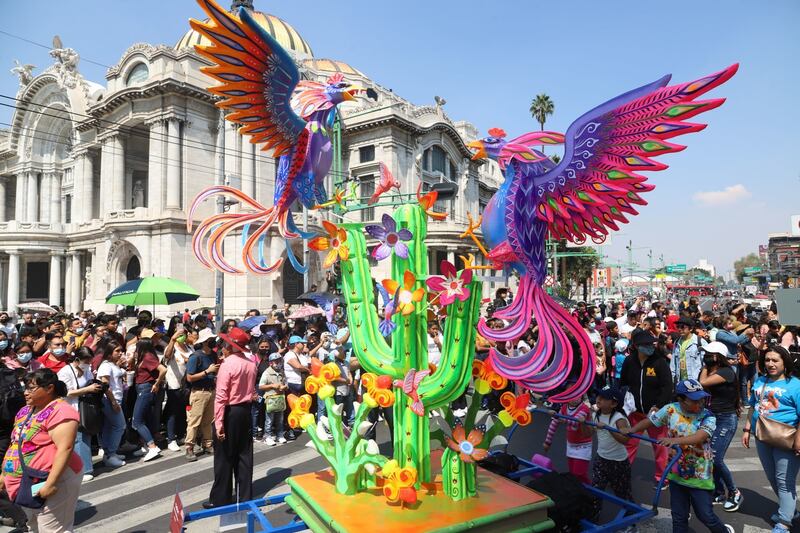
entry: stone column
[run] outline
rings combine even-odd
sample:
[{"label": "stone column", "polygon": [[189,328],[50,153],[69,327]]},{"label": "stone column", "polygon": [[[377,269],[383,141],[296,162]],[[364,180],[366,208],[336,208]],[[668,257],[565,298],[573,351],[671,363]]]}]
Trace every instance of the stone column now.
[{"label": "stone column", "polygon": [[65,269],[64,286],[65,292],[64,305],[64,309],[66,312],[70,312],[74,310],[73,302],[71,278],[72,278],[72,262],[70,259],[70,255],[68,254],[65,261]]},{"label": "stone column", "polygon": [[[49,185],[51,189],[50,196],[50,219],[51,223],[60,223],[62,219],[62,206],[61,183],[62,177],[61,173],[57,172],[51,175],[51,180]],[[72,220],[75,221],[74,201],[73,200]]]},{"label": "stone column", "polygon": [[81,275],[80,252],[71,252],[71,274],[69,282],[71,286],[71,291],[73,303],[73,307],[72,311],[77,312],[81,310],[83,306],[83,303],[81,295]]},{"label": "stone column", "polygon": [[165,177],[164,173],[165,163],[165,155],[164,150],[166,134],[166,123],[163,118],[159,118],[145,124],[150,127],[149,142],[149,153],[148,172],[147,203],[149,211],[151,215],[162,214],[164,203],[164,195]]},{"label": "stone column", "polygon": [[244,138],[242,138],[242,149],[241,153],[242,161],[242,191],[247,195],[255,199],[256,195],[255,170],[255,145],[250,143]]},{"label": "stone column", "polygon": [[456,266],[455,257],[455,250],[453,249],[448,248],[447,251],[447,261],[452,264]]},{"label": "stone column", "polygon": [[100,178],[99,207],[99,218],[103,218],[109,212],[111,193],[111,177],[113,164],[112,142],[110,136],[102,140],[100,168],[101,168]]},{"label": "stone column", "polygon": [[77,218],[81,221],[88,222],[92,220],[93,216],[93,208],[95,192],[93,187],[94,161],[88,150],[83,155],[82,176],[75,175],[74,180],[82,182],[82,190],[83,198],[81,202],[82,211]]},{"label": "stone column", "polygon": [[125,205],[125,150],[123,141],[120,134],[118,134],[109,139],[112,147],[111,151],[113,163],[112,171],[111,200],[111,210],[116,211],[123,210]]},{"label": "stone column", "polygon": [[58,222],[51,219],[51,198],[53,173],[42,173],[40,201],[40,221],[45,223]]},{"label": "stone column", "polygon": [[5,310],[6,308],[4,304],[5,300],[5,292],[3,285],[3,281],[6,268],[5,262],[0,258],[0,310]]},{"label": "stone column", "polygon": [[0,177],[0,222],[3,222],[7,220],[6,204],[7,198],[7,182],[8,178],[4,178]]},{"label": "stone column", "polygon": [[178,119],[172,118],[167,120],[167,169],[166,192],[166,209],[180,209],[181,187],[181,154],[182,140],[180,136],[180,123]]},{"label": "stone column", "polygon": [[37,175],[35,172],[27,172],[27,187],[26,208],[27,222],[37,222],[39,219],[38,214],[39,201]]},{"label": "stone column", "polygon": [[20,250],[8,250],[9,258],[8,291],[7,292],[8,297],[7,306],[8,312],[13,314],[14,316],[18,316],[18,308],[20,292]]},{"label": "stone column", "polygon": [[16,175],[16,188],[15,211],[15,220],[22,221],[25,219],[25,194],[26,190],[25,183],[26,175],[24,172]]},{"label": "stone column", "polygon": [[63,252],[59,251],[51,252],[50,261],[49,288],[49,304],[61,307],[61,286],[62,282],[61,277],[61,263],[63,255]]}]

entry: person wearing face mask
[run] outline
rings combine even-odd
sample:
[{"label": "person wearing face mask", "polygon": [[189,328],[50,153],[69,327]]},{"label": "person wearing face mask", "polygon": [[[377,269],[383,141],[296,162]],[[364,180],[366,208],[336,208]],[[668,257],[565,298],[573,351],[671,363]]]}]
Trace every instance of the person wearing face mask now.
[{"label": "person wearing face mask", "polygon": [[[12,369],[18,370],[18,374],[22,375],[37,370],[42,367],[40,362],[33,358],[33,348],[31,344],[27,342],[20,342],[14,350],[9,349],[6,353],[2,360],[3,364]],[[2,341],[0,341],[0,346],[2,346]]]},{"label": "person wearing face mask", "polygon": [[[271,344],[268,338],[262,337],[254,340],[254,345],[252,348],[252,360],[256,366],[256,381],[255,385],[258,386],[259,381],[266,370],[270,367],[269,358]],[[264,399],[260,394],[252,406],[252,429],[255,441],[264,439],[265,408]]]},{"label": "person wearing face mask", "polygon": [[0,356],[4,361],[7,359],[12,359],[14,354],[12,347],[12,343],[9,339],[5,331],[0,331]]},{"label": "person wearing face mask", "polygon": [[166,379],[166,404],[164,413],[167,418],[167,429],[168,449],[174,452],[179,452],[183,450],[176,440],[185,433],[186,423],[186,411],[183,391],[187,364],[191,353],[191,341],[196,339],[196,333],[187,333],[182,324],[177,326],[164,351],[162,363],[167,368]]},{"label": "person wearing face mask", "polygon": [[104,454],[104,465],[114,468],[124,466],[126,463],[123,456],[117,453],[121,440],[126,428],[126,422],[122,407],[124,388],[123,383],[127,372],[118,366],[124,353],[121,344],[113,340],[104,344],[103,350],[100,354],[101,362],[97,371],[97,378],[108,385],[109,394],[103,399],[103,422],[101,436]]},{"label": "person wearing face mask", "polygon": [[[77,412],[79,408],[79,397],[87,395],[101,393],[103,389],[102,385],[94,382],[94,378],[90,366],[93,355],[90,350],[83,348],[77,351],[74,357],[57,373],[58,379],[66,385],[67,389],[66,402],[74,407]],[[76,438],[74,448],[83,461],[83,482],[93,480],[93,466],[91,448],[91,436],[79,429]]]},{"label": "person wearing face mask", "polygon": [[15,342],[17,338],[18,334],[17,330],[11,323],[10,318],[8,313],[4,312],[0,312],[0,332],[4,332],[6,336],[10,342]]},{"label": "person wearing face mask", "polygon": [[80,318],[74,318],[69,321],[69,326],[67,330],[64,334],[64,340],[69,344],[74,344],[74,349],[81,348],[89,335],[89,333],[85,328],[83,323]]},{"label": "person wearing face mask", "polygon": [[[620,388],[627,387],[634,400],[635,410],[627,416],[632,427],[651,414],[670,402],[673,390],[671,374],[667,360],[656,348],[658,339],[646,330],[639,330],[631,337],[631,354],[625,358],[620,375]],[[665,447],[653,444],[656,469],[655,474],[656,484],[660,479],[667,465],[668,453]],[[631,439],[626,445],[629,460],[632,464],[638,452],[639,439]],[[665,435],[666,428],[651,427],[648,431],[650,437],[654,439],[662,439]]]},{"label": "person wearing face mask", "polygon": [[580,318],[580,323],[590,340],[593,345],[598,343],[602,344],[602,338],[600,334],[596,329],[596,324],[594,318],[587,315]]},{"label": "person wearing face mask", "polygon": [[68,356],[66,347],[66,343],[63,337],[59,335],[60,336],[52,336],[49,340],[48,349],[39,359],[44,367],[49,369],[57,373],[67,365]]},{"label": "person wearing face mask", "polygon": [[268,367],[259,378],[258,389],[264,400],[265,409],[264,430],[264,443],[270,446],[286,443],[283,420],[286,406],[285,397],[288,388],[283,370],[283,356],[277,352],[273,352],[268,357]]},{"label": "person wearing face mask", "polygon": [[714,481],[712,475],[712,462],[706,459],[712,455],[710,440],[716,429],[716,418],[705,406],[709,395],[696,379],[681,380],[676,387],[677,402],[667,404],[629,429],[623,428],[623,433],[636,433],[653,428],[663,428],[668,436],[661,438],[660,443],[665,446],[681,446],[682,453],[673,470],[668,475],[672,516],[673,532],[680,533],[688,532],[690,505],[699,520],[713,533],[732,533],[736,530],[732,526],[724,524],[714,512],[712,505],[712,492],[714,488]]}]

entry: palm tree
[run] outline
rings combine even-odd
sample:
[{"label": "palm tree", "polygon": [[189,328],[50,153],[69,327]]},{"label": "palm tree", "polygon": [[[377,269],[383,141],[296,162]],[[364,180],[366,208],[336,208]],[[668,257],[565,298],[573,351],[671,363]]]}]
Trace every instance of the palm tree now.
[{"label": "palm tree", "polygon": [[554,103],[548,95],[543,93],[538,95],[531,101],[530,112],[533,118],[540,124],[541,130],[544,130],[544,125],[548,116],[553,114],[554,110]]}]

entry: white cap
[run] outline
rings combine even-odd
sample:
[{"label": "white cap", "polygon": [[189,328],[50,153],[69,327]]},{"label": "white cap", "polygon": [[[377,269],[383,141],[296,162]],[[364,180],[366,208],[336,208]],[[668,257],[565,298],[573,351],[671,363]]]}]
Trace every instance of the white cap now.
[{"label": "white cap", "polygon": [[703,350],[707,353],[716,353],[725,356],[725,357],[734,359],[737,358],[737,354],[730,354],[728,349],[726,345],[719,341],[715,341],[707,344],[708,345],[703,346]]},{"label": "white cap", "polygon": [[216,338],[216,334],[215,336],[209,327],[201,329],[198,334],[198,338],[196,342],[198,344],[203,343],[212,338]]}]

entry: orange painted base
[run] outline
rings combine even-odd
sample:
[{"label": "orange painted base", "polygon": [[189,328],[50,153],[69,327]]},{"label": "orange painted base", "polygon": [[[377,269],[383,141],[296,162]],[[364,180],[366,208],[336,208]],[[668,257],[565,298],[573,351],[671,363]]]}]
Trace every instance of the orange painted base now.
[{"label": "orange painted base", "polygon": [[293,493],[285,500],[314,532],[364,532],[368,531],[397,532],[440,532],[475,531],[496,532],[519,531],[542,531],[554,526],[547,516],[547,509],[553,504],[549,498],[516,483],[478,467],[478,497],[453,502],[441,489],[440,451],[432,453],[435,481],[418,491],[418,501],[410,507],[388,503],[379,488],[351,496],[343,496],[335,492],[332,472],[328,470],[292,477],[288,481]]}]

